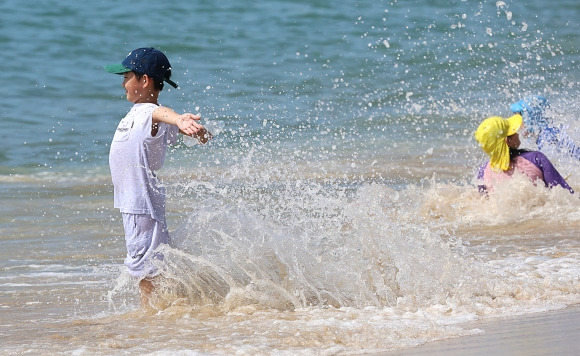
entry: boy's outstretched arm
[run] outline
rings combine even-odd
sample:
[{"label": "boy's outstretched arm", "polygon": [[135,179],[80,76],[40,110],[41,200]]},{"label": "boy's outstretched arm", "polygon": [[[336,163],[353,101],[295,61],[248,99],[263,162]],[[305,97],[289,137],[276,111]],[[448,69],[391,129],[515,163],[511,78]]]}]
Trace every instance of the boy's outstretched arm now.
[{"label": "boy's outstretched arm", "polygon": [[202,125],[198,122],[201,118],[200,116],[189,113],[179,114],[170,108],[166,107],[159,107],[153,111],[153,121],[152,134],[156,129],[156,123],[162,122],[177,126],[184,135],[196,137],[201,144],[207,143],[212,138],[212,134]]}]

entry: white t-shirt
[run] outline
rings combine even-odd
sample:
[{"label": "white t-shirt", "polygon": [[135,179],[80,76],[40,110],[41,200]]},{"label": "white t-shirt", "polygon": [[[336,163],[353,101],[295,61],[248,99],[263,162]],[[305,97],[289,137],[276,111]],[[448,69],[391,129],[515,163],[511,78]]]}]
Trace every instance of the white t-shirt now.
[{"label": "white t-shirt", "polygon": [[134,105],[128,114],[121,120],[114,135],[110,150],[109,159],[110,170],[114,187],[114,206],[123,213],[138,214],[150,214],[154,220],[165,222],[165,188],[157,178],[154,172],[162,167],[164,162],[167,146],[175,142],[179,135],[179,127],[162,123],[158,123],[158,131],[155,137],[151,136],[153,111],[159,107],[151,103],[143,103]]}]

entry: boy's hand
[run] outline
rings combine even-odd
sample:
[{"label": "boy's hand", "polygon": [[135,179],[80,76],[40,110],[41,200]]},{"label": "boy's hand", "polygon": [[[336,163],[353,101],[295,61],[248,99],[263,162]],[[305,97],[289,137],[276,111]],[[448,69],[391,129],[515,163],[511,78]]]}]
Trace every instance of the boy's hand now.
[{"label": "boy's hand", "polygon": [[177,118],[176,123],[181,132],[185,135],[190,136],[197,138],[200,143],[204,144],[208,142],[212,137],[211,133],[206,130],[204,126],[197,122],[202,118],[198,115],[194,115],[190,113],[186,113],[181,115]]},{"label": "boy's hand", "polygon": [[190,136],[194,134],[203,127],[202,125],[197,122],[202,118],[198,115],[194,115],[190,113],[180,114],[176,120],[176,124],[183,134]]}]

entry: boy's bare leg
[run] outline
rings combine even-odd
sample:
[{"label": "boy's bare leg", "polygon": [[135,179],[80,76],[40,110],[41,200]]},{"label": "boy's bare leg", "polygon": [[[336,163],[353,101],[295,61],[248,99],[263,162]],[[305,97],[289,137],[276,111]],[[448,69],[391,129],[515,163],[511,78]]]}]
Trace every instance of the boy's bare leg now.
[{"label": "boy's bare leg", "polygon": [[141,307],[144,308],[149,307],[149,301],[152,294],[155,288],[153,283],[151,279],[142,279],[139,283],[140,293],[141,303]]}]

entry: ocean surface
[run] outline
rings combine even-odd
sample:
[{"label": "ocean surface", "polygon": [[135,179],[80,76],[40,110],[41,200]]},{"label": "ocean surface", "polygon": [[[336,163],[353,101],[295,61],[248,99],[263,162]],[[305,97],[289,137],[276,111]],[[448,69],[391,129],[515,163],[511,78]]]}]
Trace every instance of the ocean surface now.
[{"label": "ocean surface", "polygon": [[[548,189],[517,178],[497,188],[487,199],[479,195],[473,176],[486,157],[472,137],[479,123],[488,116],[510,116],[509,105],[523,96],[541,94],[550,100],[552,118],[580,143],[578,96],[580,92],[580,5],[576,0],[546,1],[354,1],[147,1],[137,2],[42,0],[29,7],[16,0],[0,0],[0,45],[3,57],[0,73],[0,299],[0,354],[107,355],[139,354],[224,355],[345,355],[398,350],[438,340],[483,332],[465,324],[560,309],[580,303],[580,197],[561,188]],[[167,209],[173,245],[166,248],[154,309],[140,310],[137,283],[123,268],[125,249],[121,216],[114,208],[108,165],[108,149],[117,124],[131,106],[125,99],[120,77],[104,72],[103,65],[120,62],[130,50],[149,45],[167,53],[179,89],[165,88],[159,101],[177,111],[199,113],[216,138],[206,146],[179,143],[170,150],[164,169],[158,172],[168,190]],[[580,162],[549,149],[545,153],[578,193],[580,189]],[[522,145],[534,150],[533,141]]]}]

